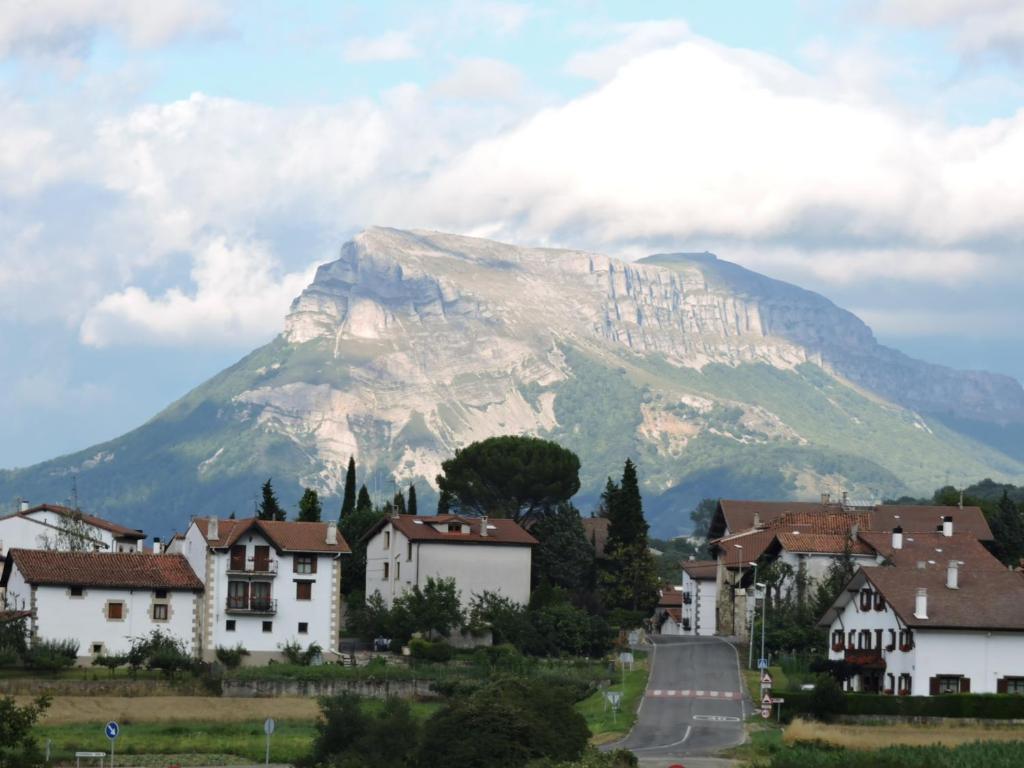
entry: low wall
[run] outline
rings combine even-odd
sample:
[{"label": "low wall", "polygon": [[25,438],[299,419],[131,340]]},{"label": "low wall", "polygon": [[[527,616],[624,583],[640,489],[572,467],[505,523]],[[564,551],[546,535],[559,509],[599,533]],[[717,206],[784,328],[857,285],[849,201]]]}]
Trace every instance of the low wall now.
[{"label": "low wall", "polygon": [[313,697],[337,695],[343,693],[351,693],[366,697],[381,698],[395,697],[405,699],[418,699],[439,698],[438,694],[431,689],[431,681],[413,680],[391,681],[359,681],[335,679],[330,680],[305,681],[280,679],[276,680],[237,680],[225,678],[222,682],[223,697],[251,698],[290,697]]},{"label": "low wall", "polygon": [[87,680],[49,679],[42,677],[33,677],[0,679],[0,695],[29,695],[36,696],[45,694],[56,696],[116,696],[120,697],[210,695],[203,687],[202,682],[183,674],[174,684],[164,680],[123,678]]}]

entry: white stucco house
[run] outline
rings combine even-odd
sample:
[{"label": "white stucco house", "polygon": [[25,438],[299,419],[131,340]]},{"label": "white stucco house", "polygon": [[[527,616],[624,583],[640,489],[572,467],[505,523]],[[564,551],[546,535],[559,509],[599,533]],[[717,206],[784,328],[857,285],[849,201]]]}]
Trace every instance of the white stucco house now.
[{"label": "white stucco house", "polygon": [[189,653],[195,653],[199,642],[197,614],[203,586],[183,556],[138,553],[77,552],[11,549],[5,562],[0,582],[6,589],[7,609],[28,612],[30,636],[33,641],[74,639],[78,642],[79,663],[88,665],[95,656],[123,654],[130,649],[133,638],[144,636],[157,629],[182,641]]},{"label": "white stucco house", "polygon": [[20,507],[16,512],[0,517],[0,561],[12,549],[74,549],[83,551],[130,552],[141,550],[145,534],[140,530],[132,529],[65,506],[48,504],[29,506],[28,502],[21,502]]},{"label": "white stucco house", "polygon": [[286,643],[295,642],[302,646],[319,645],[325,658],[337,655],[341,625],[341,557],[351,552],[335,523],[209,518],[194,518],[183,538],[173,539],[168,551],[181,552],[205,587],[200,610],[200,656],[211,661],[218,646],[233,647],[241,643],[250,653],[245,663],[258,664],[281,658],[280,648]]},{"label": "white stucco house", "polygon": [[897,527],[888,537],[888,547],[878,541],[880,566],[859,569],[819,623],[828,630],[829,658],[853,663],[859,670],[848,683],[849,690],[902,695],[936,695],[946,693],[1024,693],[1024,574],[1009,570],[990,555],[973,534],[906,533]]},{"label": "white stucco house", "polygon": [[703,561],[691,560],[682,562],[682,622],[686,634],[706,636],[714,635],[717,631],[716,610],[718,563],[714,561]]},{"label": "white stucco house", "polygon": [[395,598],[415,586],[424,586],[428,577],[439,579],[454,578],[463,606],[468,606],[473,597],[486,591],[500,594],[520,604],[527,604],[530,598],[532,549],[538,541],[513,520],[448,514],[436,516],[398,515],[380,520],[366,535],[367,555],[365,594],[379,593],[389,607]]}]

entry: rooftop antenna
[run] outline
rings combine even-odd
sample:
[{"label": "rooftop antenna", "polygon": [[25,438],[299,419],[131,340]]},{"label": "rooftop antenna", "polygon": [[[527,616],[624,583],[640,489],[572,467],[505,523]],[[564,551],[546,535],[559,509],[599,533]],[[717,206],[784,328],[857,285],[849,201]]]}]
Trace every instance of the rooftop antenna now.
[{"label": "rooftop antenna", "polygon": [[961,486],[959,496],[959,502],[958,506],[962,511],[964,504],[964,490]]},{"label": "rooftop antenna", "polygon": [[80,512],[77,484],[77,474],[72,474],[71,481],[71,495],[72,509],[77,512]]}]

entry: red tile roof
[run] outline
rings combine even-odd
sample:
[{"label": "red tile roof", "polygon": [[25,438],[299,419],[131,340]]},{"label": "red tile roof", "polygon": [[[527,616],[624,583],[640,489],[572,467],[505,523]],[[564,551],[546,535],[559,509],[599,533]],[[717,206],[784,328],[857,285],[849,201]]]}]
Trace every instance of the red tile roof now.
[{"label": "red tile roof", "polygon": [[119,538],[128,538],[137,540],[146,538],[144,532],[138,529],[133,529],[65,506],[46,504],[41,504],[22,511],[16,512],[9,516],[29,517],[34,513],[42,511],[49,511],[66,517],[78,515],[85,523],[107,531]]},{"label": "red tile roof", "polygon": [[257,518],[233,519],[218,519],[218,538],[214,541],[208,540],[209,518],[194,518],[193,522],[212,548],[221,549],[230,547],[244,534],[250,532],[261,533],[278,551],[347,554],[352,551],[340,532],[336,531],[336,544],[327,544],[328,522],[271,521],[261,520]]},{"label": "red tile roof", "polygon": [[[389,522],[410,541],[423,542],[496,545],[511,545],[532,546],[538,543],[536,539],[514,521],[510,519],[487,518],[488,530],[486,537],[480,534],[480,527],[482,518],[449,514],[436,516],[400,515],[384,518],[366,533],[364,538],[371,538]],[[469,526],[469,533],[439,531],[434,528],[433,524]]]},{"label": "red tile roof", "polygon": [[748,564],[757,560],[776,543],[777,532],[769,529],[760,529],[727,537],[711,543],[712,553],[719,551],[724,552],[725,566],[730,567],[744,567]]},{"label": "red tile roof", "polygon": [[843,534],[779,532],[777,538],[781,546],[788,551],[797,553],[832,554],[842,554],[849,543],[851,554],[869,556],[875,554],[875,550],[870,546],[859,536],[851,541],[850,536]]},{"label": "red tile roof", "polygon": [[860,536],[878,552],[897,566],[915,566],[920,562],[946,565],[951,559],[970,564],[972,569],[1005,571],[1006,567],[985,548],[971,533],[960,533],[947,537],[939,533],[904,533],[902,549],[896,550],[892,549],[892,533],[867,532]]},{"label": "red tile roof", "polygon": [[858,530],[870,530],[870,513],[866,512],[851,511],[847,512],[827,510],[817,512],[801,510],[788,512],[768,522],[764,527],[782,532],[800,531],[802,533],[811,533],[841,535],[848,535],[855,525]]},{"label": "red tile roof", "polygon": [[5,566],[3,580],[6,585],[11,567],[17,567],[27,583],[34,585],[59,585],[119,588],[140,588],[203,591],[203,585],[183,555],[157,555],[138,553],[72,552],[11,549]]},{"label": "red tile roof", "polygon": [[677,606],[681,607],[683,603],[683,593],[672,587],[660,590],[658,606],[663,607]]},{"label": "red tile roof", "polygon": [[696,580],[716,580],[718,563],[715,560],[703,561],[692,560],[694,561],[682,561],[681,567],[690,577]]}]

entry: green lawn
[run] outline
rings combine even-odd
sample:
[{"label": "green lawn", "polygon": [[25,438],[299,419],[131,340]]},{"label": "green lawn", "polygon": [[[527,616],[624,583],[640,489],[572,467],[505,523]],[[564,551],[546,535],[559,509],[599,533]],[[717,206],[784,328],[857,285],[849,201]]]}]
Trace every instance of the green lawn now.
[{"label": "green lawn", "polygon": [[[633,670],[616,676],[614,684],[608,688],[597,692],[577,704],[576,709],[584,716],[596,742],[607,743],[628,732],[636,720],[636,712],[647,684],[648,674],[648,661],[646,652],[634,652],[636,663]],[[606,703],[604,695],[606,690],[623,692],[620,710],[617,714]]]}]

